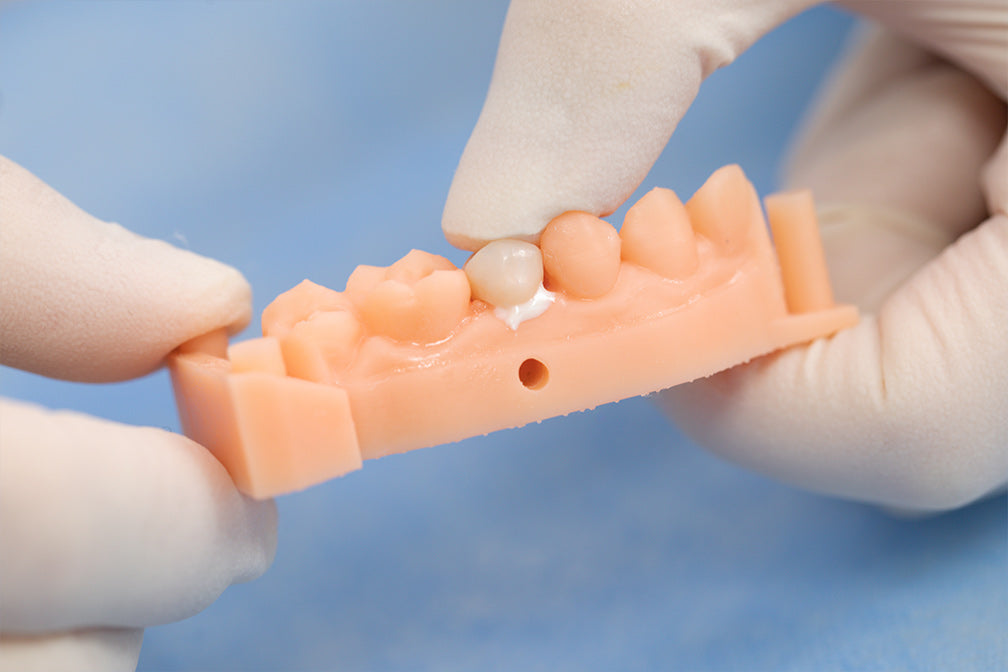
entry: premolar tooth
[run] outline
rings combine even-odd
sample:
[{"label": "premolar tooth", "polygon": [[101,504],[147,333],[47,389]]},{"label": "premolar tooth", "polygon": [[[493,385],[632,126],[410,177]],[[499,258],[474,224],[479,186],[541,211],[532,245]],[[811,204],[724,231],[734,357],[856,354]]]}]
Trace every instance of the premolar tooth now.
[{"label": "premolar tooth", "polygon": [[715,171],[685,205],[694,229],[727,253],[733,253],[743,248],[754,219],[762,223],[762,212],[757,194],[739,166],[729,165]]},{"label": "premolar tooth", "polygon": [[512,239],[501,239],[489,243],[476,252],[465,264],[464,269],[472,289],[473,296],[496,307],[505,308],[522,304],[528,301],[535,295],[543,280],[543,261],[540,249],[531,243]]},{"label": "premolar tooth", "polygon": [[623,259],[648,269],[666,278],[681,279],[694,273],[698,266],[698,256],[695,238],[686,209],[678,197],[671,189],[654,188],[629,209],[620,232]]},{"label": "premolar tooth", "polygon": [[553,219],[543,232],[540,241],[546,278],[550,289],[558,289],[575,298],[593,299],[608,293],[615,285],[619,274],[621,241],[615,229],[608,222],[587,213],[572,211],[563,214]]}]

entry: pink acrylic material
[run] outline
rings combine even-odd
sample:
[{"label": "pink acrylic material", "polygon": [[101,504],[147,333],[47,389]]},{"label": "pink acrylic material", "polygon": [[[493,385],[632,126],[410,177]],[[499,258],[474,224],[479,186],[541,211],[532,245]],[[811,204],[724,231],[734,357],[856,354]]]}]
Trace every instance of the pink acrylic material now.
[{"label": "pink acrylic material", "polygon": [[510,329],[485,302],[472,298],[465,273],[443,258],[415,250],[389,268],[359,266],[340,293],[306,281],[278,298],[263,314],[264,337],[232,345],[224,357],[222,335],[205,337],[180,349],[169,362],[184,432],[214,452],[243,492],[261,498],[298,490],[361,467],[362,460],[450,442],[652,392],[714,373],[773,351],[829,335],[858,321],[856,308],[833,305],[811,200],[807,194],[781,194],[768,201],[780,263],[774,251],[756,193],[736,166],[718,170],[685,206],[670,190],[654,189],[630,209],[621,233],[602,220],[583,213],[565,213],[552,222],[541,238],[547,288],[557,293],[556,301],[541,315]]}]

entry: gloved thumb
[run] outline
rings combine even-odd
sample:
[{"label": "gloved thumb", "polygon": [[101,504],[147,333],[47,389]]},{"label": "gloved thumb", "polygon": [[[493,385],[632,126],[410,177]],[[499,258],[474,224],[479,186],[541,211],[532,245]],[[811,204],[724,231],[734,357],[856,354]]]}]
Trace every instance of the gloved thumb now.
[{"label": "gloved thumb", "polygon": [[461,159],[444,208],[442,227],[451,244],[474,251],[490,240],[508,237],[535,241],[549,220],[567,210],[583,210],[602,217],[616,210],[641,183],[694,98],[703,79],[718,68],[728,64],[769,30],[818,1],[814,0],[697,0],[605,2],[515,0],[508,11],[490,89],[482,113]]}]

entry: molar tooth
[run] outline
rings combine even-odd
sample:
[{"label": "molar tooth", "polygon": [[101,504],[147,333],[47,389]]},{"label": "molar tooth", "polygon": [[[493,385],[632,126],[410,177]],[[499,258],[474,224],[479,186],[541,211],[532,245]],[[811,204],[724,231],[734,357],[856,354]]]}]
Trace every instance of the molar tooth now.
[{"label": "molar tooth", "polygon": [[347,366],[351,360],[363,335],[362,325],[350,311],[327,311],[314,314],[308,321],[295,326],[295,332],[300,328],[315,341],[327,363],[335,369],[341,369]]},{"label": "molar tooth", "polygon": [[350,310],[317,311],[303,322],[298,322],[281,342],[284,360],[290,375],[312,381],[331,383],[340,372],[347,368],[353,359],[363,335],[362,325]]},{"label": "molar tooth", "polygon": [[410,340],[416,329],[417,306],[418,302],[414,289],[405,283],[397,280],[383,280],[373,287],[367,294],[359,306],[363,320],[372,334],[388,336],[397,340]]},{"label": "molar tooth", "polygon": [[467,314],[470,304],[470,291],[469,282],[462,270],[436,270],[411,285],[392,279],[381,282],[367,295],[360,309],[364,321],[371,333],[387,336],[402,342],[428,343],[440,340],[448,336]]},{"label": "molar tooth", "polygon": [[545,274],[549,289],[558,289],[575,298],[597,298],[607,293],[615,286],[619,274],[620,262],[620,238],[615,229],[608,222],[587,213],[574,211],[565,213],[553,219],[543,232],[540,241],[543,257]]},{"label": "molar tooth", "polygon": [[344,293],[358,309],[365,305],[368,295],[382,282],[387,278],[387,268],[367,265],[358,265],[350,275],[347,281]]},{"label": "molar tooth", "polygon": [[386,336],[402,342],[429,343],[446,338],[466,314],[470,306],[470,288],[466,275],[446,258],[418,250],[413,250],[388,268],[359,265],[348,279],[345,293],[356,307],[369,333]]},{"label": "molar tooth", "polygon": [[503,239],[490,242],[470,257],[464,267],[474,297],[482,300],[496,307],[506,308],[524,303],[533,297],[543,281],[543,261],[540,249],[531,243],[512,239]]},{"label": "molar tooth", "polygon": [[686,208],[672,189],[656,188],[650,191],[628,210],[620,232],[623,259],[648,269],[666,278],[681,279],[694,273],[698,266],[698,256],[695,237]]},{"label": "molar tooth", "polygon": [[754,218],[762,224],[763,219],[758,196],[739,166],[730,165],[716,170],[685,205],[694,229],[726,253],[733,253],[743,248]]},{"label": "molar tooth", "polygon": [[263,312],[261,320],[263,335],[282,338],[298,323],[310,317],[314,312],[350,308],[350,299],[344,294],[322,286],[305,279],[300,284],[278,296]]}]

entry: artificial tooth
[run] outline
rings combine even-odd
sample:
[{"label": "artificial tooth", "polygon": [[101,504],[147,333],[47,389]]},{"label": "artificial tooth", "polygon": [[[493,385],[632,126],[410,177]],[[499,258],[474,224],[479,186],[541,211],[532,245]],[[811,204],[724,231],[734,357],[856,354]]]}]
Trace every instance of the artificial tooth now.
[{"label": "artificial tooth", "polygon": [[615,285],[618,277],[621,260],[619,235],[608,222],[584,212],[567,212],[553,219],[543,232],[540,241],[547,286],[551,289],[560,290],[572,297],[588,299],[597,298],[609,292]]},{"label": "artificial tooth", "polygon": [[628,210],[620,232],[622,244],[622,257],[627,261],[643,267],[669,279],[681,279],[694,273],[698,266],[698,255],[696,241],[687,211],[675,193],[669,189],[655,188],[649,192]]},{"label": "artificial tooth", "polygon": [[525,303],[535,295],[543,280],[543,261],[540,249],[532,243],[511,239],[501,239],[489,243],[476,252],[465,264],[464,269],[472,289],[473,296],[499,308],[507,308]]}]

